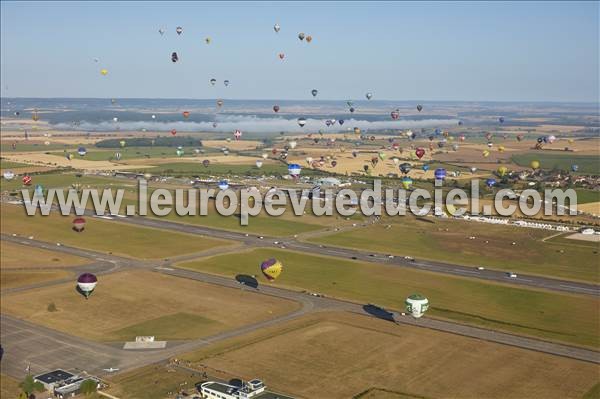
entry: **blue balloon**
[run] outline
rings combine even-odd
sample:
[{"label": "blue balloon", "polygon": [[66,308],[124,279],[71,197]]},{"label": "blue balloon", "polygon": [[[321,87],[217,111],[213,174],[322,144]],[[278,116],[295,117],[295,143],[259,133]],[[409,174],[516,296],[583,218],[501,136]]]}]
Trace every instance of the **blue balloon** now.
[{"label": "blue balloon", "polygon": [[289,164],[288,166],[288,170],[289,174],[293,177],[296,177],[300,175],[301,171],[301,166],[297,164]]},{"label": "blue balloon", "polygon": [[229,185],[227,180],[221,180],[220,182],[219,180],[218,186],[220,190],[225,190],[229,188]]},{"label": "blue balloon", "polygon": [[571,168],[573,172],[577,172],[579,168],[579,166],[575,164],[571,166]]},{"label": "blue balloon", "polygon": [[344,120],[342,119],[337,122],[341,125],[345,124],[344,123]]},{"label": "blue balloon", "polygon": [[443,168],[437,168],[434,173],[435,173],[435,179],[438,180],[444,180],[446,176],[446,170]]},{"label": "blue balloon", "polygon": [[485,183],[486,183],[487,186],[491,188],[491,187],[495,186],[497,182],[496,181],[496,180],[492,178],[488,178]]},{"label": "blue balloon", "polygon": [[424,164],[422,167],[423,171],[427,172],[430,168],[428,164]]}]

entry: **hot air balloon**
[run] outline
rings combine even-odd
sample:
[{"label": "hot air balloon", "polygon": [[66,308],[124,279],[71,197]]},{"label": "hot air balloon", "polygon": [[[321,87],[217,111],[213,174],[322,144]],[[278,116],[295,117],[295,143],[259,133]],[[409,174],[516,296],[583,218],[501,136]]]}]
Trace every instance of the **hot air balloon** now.
[{"label": "hot air balloon", "polygon": [[309,165],[312,164],[313,160],[313,158],[311,157],[306,157],[306,159],[305,159],[308,165],[309,163]]},{"label": "hot air balloon", "polygon": [[419,294],[412,294],[405,300],[406,310],[409,313],[415,318],[419,318],[423,316],[423,314],[427,311],[429,306],[429,302],[427,298]]},{"label": "hot air balloon", "polygon": [[350,107],[349,110],[352,114],[353,113],[355,112],[355,108],[354,107]]},{"label": "hot air balloon", "polygon": [[221,99],[218,99],[216,102],[216,103],[218,107],[222,107],[224,103],[225,102]]},{"label": "hot air balloon", "polygon": [[518,134],[516,137],[518,142],[522,141],[522,140],[524,136],[523,134]]},{"label": "hot air balloon", "polygon": [[405,174],[408,174],[412,168],[412,165],[409,163],[401,163],[399,167],[400,171]]},{"label": "hot air balloon", "polygon": [[83,157],[84,156],[87,154],[87,150],[84,147],[80,146],[77,151],[79,155]]},{"label": "hot air balloon", "polygon": [[508,170],[509,169],[505,166],[501,166],[497,169],[497,173],[500,177],[504,177],[507,174]]},{"label": "hot air balloon", "polygon": [[313,97],[316,97],[318,93],[318,90],[317,89],[313,89],[312,91],[311,89],[311,93]]},{"label": "hot air balloon", "polygon": [[579,170],[579,166],[577,164],[573,164],[572,166],[571,164],[571,169],[573,172],[577,172]]},{"label": "hot air balloon", "polygon": [[477,168],[475,167],[471,167],[470,169],[471,173],[475,173],[477,170]]},{"label": "hot air balloon", "polygon": [[126,146],[126,141],[124,140],[120,140],[119,143],[122,148]]},{"label": "hot air balloon", "polygon": [[307,37],[306,35],[306,40],[308,43],[312,42],[312,37],[313,36],[309,35]]},{"label": "hot air balloon", "polygon": [[165,31],[165,29],[161,28],[160,27],[158,31],[161,36],[164,35]]},{"label": "hot air balloon", "polygon": [[336,167],[337,163],[337,161],[333,160],[331,162],[331,166],[334,167]]},{"label": "hot air balloon", "polygon": [[498,119],[500,123],[504,123],[504,119],[505,121],[504,117],[500,116],[502,117],[499,117]]},{"label": "hot air balloon", "polygon": [[365,164],[364,166],[363,164],[363,168],[365,172],[368,172],[369,170],[369,165]]},{"label": "hot air balloon", "polygon": [[278,111],[279,113],[280,107],[278,105],[274,105],[273,107],[273,111],[277,113]]},{"label": "hot air balloon", "polygon": [[422,170],[425,172],[427,172],[430,168],[431,167],[427,164],[423,164],[422,166]]},{"label": "hot air balloon", "polygon": [[496,185],[496,180],[492,178],[487,178],[485,182],[487,187],[490,188]]},{"label": "hot air balloon", "polygon": [[156,115],[154,114],[152,114],[151,117],[154,121],[156,119]]},{"label": "hot air balloon", "polygon": [[285,54],[283,53],[279,53],[278,56],[282,61],[285,57]]},{"label": "hot air balloon", "polygon": [[106,69],[101,69],[100,73],[101,73],[102,76],[106,76],[108,74],[108,70]]},{"label": "hot air balloon", "polygon": [[354,134],[359,135],[360,135],[361,131],[361,129],[357,127],[354,127],[353,132],[354,130]]},{"label": "hot air balloon", "polygon": [[365,95],[365,97],[368,99],[366,100],[371,100],[373,96],[373,94],[371,92],[367,92]]},{"label": "hot air balloon", "polygon": [[536,160],[532,160],[530,164],[531,168],[535,170],[539,168],[540,166],[540,162]]},{"label": "hot air balloon", "polygon": [[83,273],[78,277],[77,281],[77,285],[80,292],[84,295],[87,300],[91,294],[96,286],[98,281],[96,276],[91,273]]},{"label": "hot air balloon", "polygon": [[224,80],[224,85],[227,87],[229,85],[230,81],[228,80]]},{"label": "hot air balloon", "polygon": [[281,28],[279,24],[276,23],[273,28],[276,33],[278,33],[279,32]]},{"label": "hot air balloon", "polygon": [[298,37],[300,41],[303,41],[305,37],[305,34],[302,32],[298,34]]},{"label": "hot air balloon", "polygon": [[178,157],[182,157],[184,155],[184,151],[182,147],[180,145],[176,150],[176,154]]},{"label": "hot air balloon", "polygon": [[425,153],[425,149],[419,147],[415,150],[415,154],[420,160],[423,157]]},{"label": "hot air balloon", "polygon": [[452,149],[455,151],[458,151],[459,147],[459,145],[455,143],[452,145]]},{"label": "hot air balloon", "polygon": [[390,115],[393,120],[398,120],[399,118],[399,112],[397,111],[392,111]]},{"label": "hot air balloon", "polygon": [[556,140],[556,137],[554,135],[550,135],[549,137],[548,135],[547,141],[549,144],[553,144]]},{"label": "hot air balloon", "polygon": [[437,168],[434,173],[436,181],[437,180],[444,180],[446,176],[446,170],[443,168]]},{"label": "hot air balloon", "polygon": [[301,166],[297,164],[289,164],[288,167],[288,171],[289,175],[295,179],[297,179],[299,176],[301,172]]},{"label": "hot air balloon", "polygon": [[257,168],[261,168],[263,164],[263,161],[259,159],[258,161],[257,159],[255,163]]},{"label": "hot air balloon", "polygon": [[171,60],[174,64],[175,63],[179,60],[177,52],[172,52],[171,56]]},{"label": "hot air balloon", "polygon": [[185,119],[189,118],[190,114],[190,112],[186,111],[185,110],[182,114],[184,118],[187,118]]},{"label": "hot air balloon", "polygon": [[34,192],[34,196],[41,197],[43,197],[44,191],[43,186],[39,184],[38,183],[35,187]]},{"label": "hot air balloon", "polygon": [[210,161],[208,160],[203,160],[202,163],[204,167],[208,167],[210,163]]},{"label": "hot air balloon", "polygon": [[27,186],[31,185],[32,181],[32,178],[28,175],[24,175],[22,179],[23,184]]},{"label": "hot air balloon", "polygon": [[206,37],[205,40],[205,42],[207,45],[211,43],[212,40],[211,37]]},{"label": "hot air balloon", "polygon": [[180,26],[179,25],[176,29],[176,33],[179,35],[181,35],[183,31],[183,28]]},{"label": "hot air balloon", "polygon": [[216,84],[217,80],[215,78],[211,78],[213,79],[210,79],[210,84],[214,86]]},{"label": "hot air balloon", "polygon": [[383,161],[386,157],[386,154],[383,152],[379,152],[378,154],[379,158]]},{"label": "hot air balloon", "polygon": [[83,231],[85,227],[86,221],[83,217],[77,217],[73,220],[72,224],[73,226],[73,230],[77,232],[81,232]]},{"label": "hot air balloon", "polygon": [[173,129],[170,131],[171,135],[175,136],[177,133],[176,129]]},{"label": "hot air balloon", "polygon": [[411,187],[413,183],[412,179],[410,177],[406,176],[402,178],[402,185],[405,190],[409,190]]},{"label": "hot air balloon", "polygon": [[121,159],[122,155],[120,152],[116,152],[114,156],[117,161],[119,161]]},{"label": "hot air balloon", "polygon": [[483,157],[488,157],[490,154],[491,153],[487,150],[484,150],[482,153]]},{"label": "hot air balloon", "polygon": [[10,180],[14,179],[15,175],[13,171],[8,170],[4,172],[3,171],[3,176],[5,179],[10,181]]},{"label": "hot air balloon", "polygon": [[416,106],[418,107],[416,107],[419,112],[421,112],[423,107],[420,103],[419,105]]},{"label": "hot air balloon", "polygon": [[226,180],[220,180],[218,184],[218,188],[221,190],[227,190],[229,187],[228,181]]},{"label": "hot air balloon", "polygon": [[297,122],[300,127],[304,127],[305,126],[307,122],[305,118],[303,117],[299,118],[298,118]]},{"label": "hot air balloon", "polygon": [[342,119],[337,122],[341,125],[340,126],[344,124],[345,121]]},{"label": "hot air balloon", "polygon": [[272,282],[281,274],[283,267],[282,263],[274,258],[271,258],[261,263],[260,267],[261,271],[268,281]]}]

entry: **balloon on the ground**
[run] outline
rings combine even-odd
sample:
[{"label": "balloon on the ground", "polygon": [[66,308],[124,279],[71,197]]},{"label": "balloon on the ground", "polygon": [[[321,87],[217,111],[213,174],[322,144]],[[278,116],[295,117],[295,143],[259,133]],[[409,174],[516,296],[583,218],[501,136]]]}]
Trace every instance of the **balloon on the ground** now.
[{"label": "balloon on the ground", "polygon": [[80,156],[85,156],[87,153],[87,151],[85,147],[80,146],[77,151]]},{"label": "balloon on the ground", "polygon": [[411,314],[414,318],[418,318],[422,317],[429,307],[429,302],[427,298],[419,294],[411,294],[405,301],[406,311]]},{"label": "balloon on the ground", "polygon": [[84,229],[86,224],[86,220],[82,217],[77,217],[72,221],[73,229],[77,232],[82,232]]}]

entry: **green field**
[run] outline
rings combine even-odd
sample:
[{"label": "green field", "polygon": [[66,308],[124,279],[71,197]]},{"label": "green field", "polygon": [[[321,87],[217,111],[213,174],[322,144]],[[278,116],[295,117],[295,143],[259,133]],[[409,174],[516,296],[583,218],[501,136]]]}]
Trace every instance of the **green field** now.
[{"label": "green field", "polygon": [[[50,173],[46,174],[32,174],[32,184],[28,188],[32,190],[37,184],[41,184],[45,189],[50,188],[66,188],[71,187],[72,184],[80,184],[83,186],[91,185],[101,187],[108,186],[112,183],[124,183],[123,179],[119,180],[114,178],[95,176],[85,176],[77,177],[75,173]],[[16,176],[13,180],[9,181],[2,179],[1,186],[2,190],[19,190],[26,187],[22,184],[21,176]]]},{"label": "green field", "polygon": [[31,142],[19,141],[16,145],[16,149],[12,149],[12,142],[7,140],[3,141],[0,147],[1,152],[7,154],[11,152],[21,152],[40,151],[44,151],[44,152],[60,150],[67,148],[78,148],[74,145],[61,144],[57,143],[51,143],[52,139],[47,139],[51,142],[48,146],[44,145],[44,141],[35,142]]},{"label": "green field", "polygon": [[55,213],[48,216],[39,216],[27,217],[22,206],[3,205],[1,210],[2,220],[2,233],[11,234],[15,233],[24,236],[32,236],[38,240],[53,242],[60,242],[67,245],[143,259],[152,259],[179,255],[187,253],[199,252],[207,249],[226,244],[225,241],[190,235],[169,231],[139,227],[86,216],[87,225],[82,233],[77,233],[72,230],[72,217],[65,217]]},{"label": "green field", "polygon": [[539,161],[541,169],[549,170],[554,169],[559,169],[567,171],[571,171],[571,166],[574,164],[579,165],[578,174],[592,174],[596,175],[600,174],[600,162],[597,156],[591,155],[577,155],[570,153],[553,153],[536,152],[532,153],[513,155],[512,161],[521,166],[528,167],[530,166],[531,161],[535,160]]},{"label": "green field", "polygon": [[[322,244],[362,249],[399,255],[409,255],[419,259],[425,259],[471,266],[482,266],[500,270],[520,272],[598,283],[600,268],[594,249],[588,246],[572,245],[554,242],[546,242],[541,240],[555,233],[542,230],[454,220],[422,219],[406,216],[397,218],[391,224],[392,228],[386,228],[389,218],[379,224],[315,238],[309,240]],[[475,236],[476,240],[470,240],[469,236]]]},{"label": "green field", "polygon": [[[114,156],[117,152],[121,153],[121,161],[136,159],[147,158],[151,159],[168,158],[176,157],[176,146],[171,147],[167,146],[153,147],[136,147],[112,148],[99,148],[88,146],[86,146],[87,151],[86,155],[82,157],[77,154],[77,147],[70,148],[69,151],[74,157],[91,161],[105,161],[110,160],[115,161]],[[194,150],[191,148],[184,148],[185,156],[189,156],[194,155]],[[52,152],[53,155],[63,156],[65,152]]]},{"label": "green field", "polygon": [[600,202],[600,191],[587,190],[583,189],[576,189],[577,196],[577,200],[578,204],[582,204],[596,202]]},{"label": "green field", "polygon": [[14,162],[3,159],[0,159],[0,169],[13,169],[27,167],[30,165]]},{"label": "green field", "polygon": [[[183,263],[180,267],[234,277],[238,274],[259,275],[259,263],[274,256],[284,264],[284,271],[274,285],[319,292],[331,296],[367,303],[372,303],[398,310],[402,310],[404,299],[410,294],[418,292],[428,297],[431,305],[428,315],[470,324],[584,346],[599,347],[599,330],[598,299],[588,296],[579,296],[553,293],[479,281],[472,279],[460,278],[402,268],[304,254],[274,249],[258,249],[249,252],[218,256],[198,261]],[[259,277],[259,284],[267,284],[264,278]]]},{"label": "green field", "polygon": [[191,176],[196,175],[236,175],[251,176],[274,175],[287,175],[287,166],[284,164],[273,164],[265,163],[260,169],[253,164],[244,165],[236,164],[211,164],[207,167],[202,166],[202,156],[200,155],[197,162],[177,162],[162,164],[154,168],[146,169],[149,173],[156,174],[164,174],[187,175]]}]

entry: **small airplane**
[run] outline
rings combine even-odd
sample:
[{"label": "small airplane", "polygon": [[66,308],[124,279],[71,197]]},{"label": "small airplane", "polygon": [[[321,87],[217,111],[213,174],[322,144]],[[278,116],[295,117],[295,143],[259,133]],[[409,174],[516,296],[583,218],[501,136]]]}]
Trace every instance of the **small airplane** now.
[{"label": "small airplane", "polygon": [[103,369],[105,371],[110,373],[113,372],[119,371],[119,368],[115,368],[112,367]]}]

